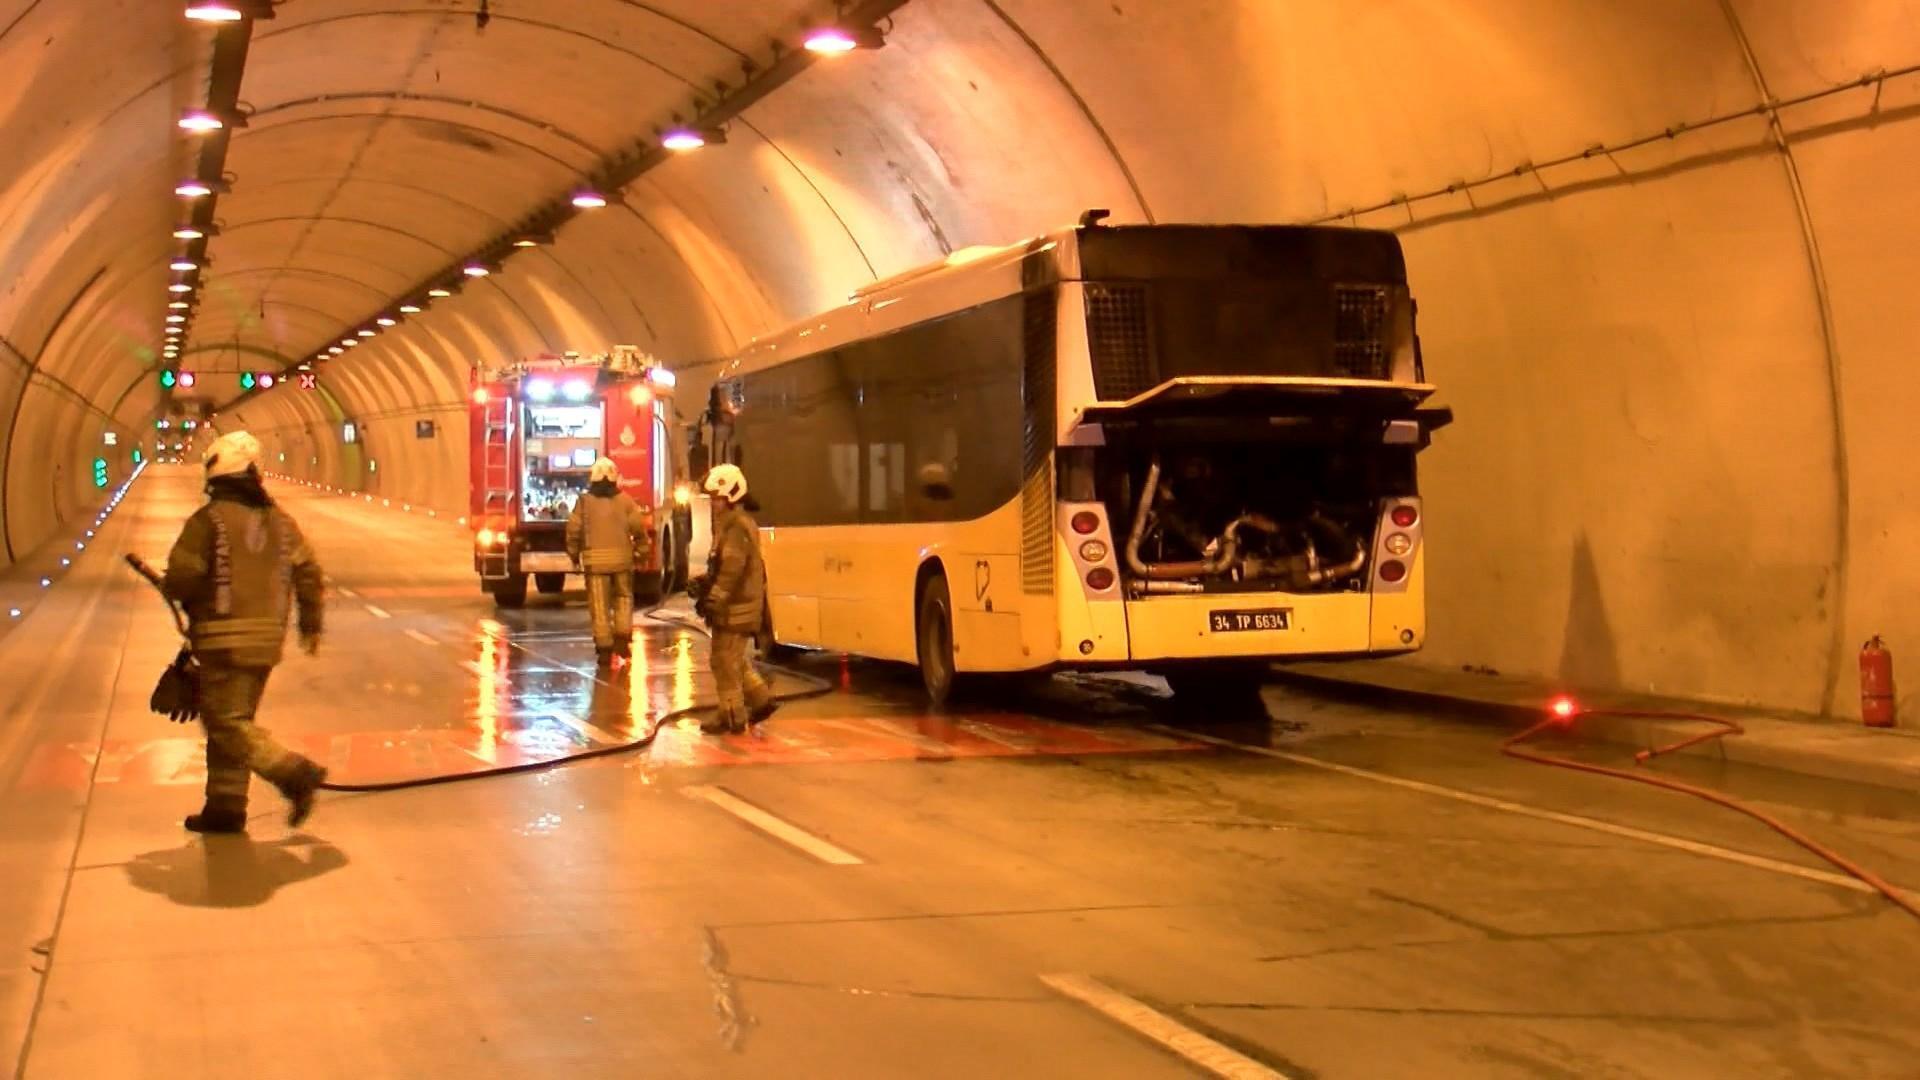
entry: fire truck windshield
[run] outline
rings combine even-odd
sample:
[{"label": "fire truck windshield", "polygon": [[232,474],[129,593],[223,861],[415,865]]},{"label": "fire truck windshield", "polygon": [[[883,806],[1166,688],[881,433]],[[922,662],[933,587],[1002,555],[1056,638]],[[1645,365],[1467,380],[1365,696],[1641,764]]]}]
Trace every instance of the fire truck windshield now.
[{"label": "fire truck windshield", "polygon": [[575,502],[588,486],[591,465],[604,451],[604,416],[600,402],[572,405],[530,404],[526,406],[525,477],[524,519],[528,521],[564,521],[570,513]]}]

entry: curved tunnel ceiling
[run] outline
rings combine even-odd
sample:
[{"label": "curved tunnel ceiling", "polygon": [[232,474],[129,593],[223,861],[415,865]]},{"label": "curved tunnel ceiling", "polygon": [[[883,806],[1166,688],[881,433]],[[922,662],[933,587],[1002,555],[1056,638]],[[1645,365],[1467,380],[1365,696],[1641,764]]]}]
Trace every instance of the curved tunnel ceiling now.
[{"label": "curved tunnel ceiling", "polygon": [[[196,162],[174,119],[207,96],[214,32],[185,23],[174,0],[0,0],[0,141],[15,167],[0,175],[0,561],[49,538],[95,496],[84,474],[105,430],[144,433],[161,409],[202,401],[266,435],[288,471],[452,509],[464,500],[465,442],[413,437],[420,418],[457,430],[471,364],[526,352],[637,343],[690,373],[870,281],[974,244],[1011,242],[1106,206],[1117,221],[1332,222],[1397,230],[1408,253],[1430,371],[1461,416],[1426,459],[1436,547],[1432,662],[1480,664],[1588,684],[1695,693],[1814,710],[1839,708],[1850,643],[1876,632],[1920,638],[1920,619],[1897,599],[1920,586],[1920,495],[1902,433],[1920,390],[1910,371],[1920,200],[1908,178],[1920,162],[1920,0],[1795,4],[1758,0],[1218,1],[907,0],[885,23],[887,44],[800,71],[727,125],[727,142],[662,163],[486,278],[370,340],[354,333],[456,258],[503,237],[577,182],[773,65],[827,0],[490,0],[483,29],[477,0],[289,0],[254,28],[239,96],[253,114],[227,146],[230,174],[182,362],[211,375],[171,403],[155,380],[179,203],[170,189]],[[238,371],[292,365],[348,337],[361,342],[320,365],[324,393],[277,390],[239,400]],[[342,420],[360,423],[365,441],[341,445]]]}]

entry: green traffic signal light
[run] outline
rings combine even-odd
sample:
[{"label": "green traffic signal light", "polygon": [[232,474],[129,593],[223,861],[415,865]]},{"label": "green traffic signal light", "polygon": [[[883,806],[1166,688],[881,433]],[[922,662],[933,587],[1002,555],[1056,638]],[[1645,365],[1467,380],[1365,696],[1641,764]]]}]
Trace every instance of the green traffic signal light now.
[{"label": "green traffic signal light", "polygon": [[243,372],[240,377],[240,385],[243,390],[252,390],[256,384],[256,379],[254,373],[250,372]]},{"label": "green traffic signal light", "polygon": [[177,381],[176,374],[172,369],[164,370],[160,373],[160,381],[162,388],[170,390],[176,387]]}]

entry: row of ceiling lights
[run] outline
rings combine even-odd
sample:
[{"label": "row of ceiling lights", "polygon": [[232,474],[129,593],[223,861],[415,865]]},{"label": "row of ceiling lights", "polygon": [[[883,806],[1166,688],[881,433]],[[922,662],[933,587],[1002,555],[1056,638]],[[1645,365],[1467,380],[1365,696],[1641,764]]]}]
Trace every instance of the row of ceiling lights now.
[{"label": "row of ceiling lights", "polygon": [[[301,370],[341,355],[408,316],[422,313],[434,300],[452,297],[466,279],[482,279],[502,270],[500,260],[515,252],[552,243],[554,231],[573,215],[564,209],[550,208],[530,216],[534,225],[522,230],[505,244],[494,244],[460,263],[458,274],[451,274],[416,295],[404,298],[396,307],[321,349],[294,366]],[[847,27],[835,22],[811,26],[800,39],[804,50],[820,57],[835,57],[859,50],[879,48],[885,42],[880,30],[870,27]],[[659,147],[679,154],[726,142],[725,131],[719,127],[678,124],[659,133]],[[270,14],[270,0],[258,0],[252,5],[231,1],[220,3],[197,3],[188,8],[188,17],[210,22],[236,22],[265,8]],[[610,197],[593,186],[573,190],[568,200],[573,211],[590,211],[607,207]],[[244,126],[244,117],[222,118],[203,111],[182,117],[181,126],[189,130],[216,130],[230,119]],[[230,190],[225,182],[194,179],[176,189],[182,197],[197,198]]]},{"label": "row of ceiling lights", "polygon": [[[170,284],[161,354],[170,362],[178,360],[197,302],[196,278],[206,267],[206,241],[219,230],[212,222],[212,202],[199,203],[231,189],[225,178],[207,179],[198,175],[180,182],[174,191],[190,209],[172,235],[182,247],[168,262],[174,277]],[[214,25],[235,24],[249,18],[272,18],[272,0],[190,0],[183,13],[189,21]],[[237,110],[226,116],[211,107],[185,111],[176,124],[188,137],[201,137],[246,125],[245,115]],[[194,210],[204,204],[206,213],[196,214]]]}]

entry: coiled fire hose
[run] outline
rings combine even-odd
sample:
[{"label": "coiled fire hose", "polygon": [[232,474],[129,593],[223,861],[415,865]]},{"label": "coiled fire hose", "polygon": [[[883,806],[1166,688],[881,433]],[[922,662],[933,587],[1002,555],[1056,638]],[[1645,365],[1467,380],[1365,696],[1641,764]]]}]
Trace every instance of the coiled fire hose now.
[{"label": "coiled fire hose", "polygon": [[1901,889],[1824,844],[1774,816],[1721,793],[1650,772],[1628,770],[1547,755],[1521,748],[1523,744],[1544,732],[1558,728],[1569,728],[1580,717],[1685,721],[1714,725],[1714,729],[1662,746],[1637,752],[1634,760],[1642,766],[1653,758],[1727,736],[1745,733],[1735,721],[1685,712],[1600,709],[1585,709],[1564,698],[1555,702],[1547,717],[1504,741],[1500,747],[1504,755],[1528,762],[1622,779],[1696,797],[1751,817],[1874,890],[1911,915],[1920,918],[1920,905]]}]

